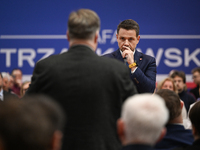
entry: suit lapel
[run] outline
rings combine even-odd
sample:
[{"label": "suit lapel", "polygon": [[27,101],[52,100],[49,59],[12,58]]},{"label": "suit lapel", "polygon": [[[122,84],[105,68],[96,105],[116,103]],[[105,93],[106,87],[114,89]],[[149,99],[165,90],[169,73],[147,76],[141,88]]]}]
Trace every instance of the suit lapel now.
[{"label": "suit lapel", "polygon": [[136,50],[134,55],[134,59],[138,65],[139,67],[141,65],[142,61],[143,58],[141,54]]},{"label": "suit lapel", "polygon": [[118,49],[114,55],[115,55],[115,59],[116,58],[124,63],[124,59],[123,59],[119,49]]}]

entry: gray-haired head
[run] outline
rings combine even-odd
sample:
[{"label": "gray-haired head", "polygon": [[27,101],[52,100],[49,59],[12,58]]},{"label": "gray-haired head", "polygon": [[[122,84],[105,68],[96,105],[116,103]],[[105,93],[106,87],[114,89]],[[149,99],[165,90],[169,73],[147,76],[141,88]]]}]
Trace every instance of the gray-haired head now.
[{"label": "gray-haired head", "polygon": [[89,9],[80,9],[77,11],[75,11],[70,14],[68,21],[68,30],[69,38],[72,39],[82,39],[86,40],[91,39],[95,37],[96,32],[100,30],[100,20],[98,15],[93,11]]},{"label": "gray-haired head", "polygon": [[159,138],[163,130],[165,125],[168,120],[168,111],[163,99],[159,96],[158,95],[144,94],[139,94],[131,97],[126,100],[122,108],[121,120],[124,122],[124,128],[125,132],[126,140],[127,143],[131,143],[136,141],[140,143],[152,145],[154,145]]}]

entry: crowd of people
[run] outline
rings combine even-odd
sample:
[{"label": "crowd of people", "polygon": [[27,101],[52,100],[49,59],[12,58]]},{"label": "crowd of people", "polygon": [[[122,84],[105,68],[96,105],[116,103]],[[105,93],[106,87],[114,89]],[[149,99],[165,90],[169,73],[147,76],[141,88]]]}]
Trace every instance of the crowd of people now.
[{"label": "crowd of people", "polygon": [[10,72],[12,73],[6,72],[1,72],[0,87],[1,85],[0,89],[4,93],[0,94],[0,100],[2,101],[8,96],[15,96],[19,98],[22,98],[25,94],[26,91],[29,87],[30,81],[22,81],[23,74],[21,69],[17,68],[14,69]]},{"label": "crowd of people", "polygon": [[1,72],[0,79],[0,150],[23,150],[27,149],[32,150],[86,150],[152,150],[193,149],[200,149],[200,80],[200,68],[198,67],[192,70],[193,79],[197,87],[193,89],[187,89],[185,72],[177,70],[172,70],[166,79],[159,81],[156,87],[156,63],[155,58],[144,54],[137,51],[136,47],[140,39],[138,23],[131,19],[124,20],[118,25],[116,37],[118,43],[119,49],[112,53],[102,56],[98,56],[95,52],[98,42],[98,38],[100,27],[100,20],[98,16],[94,11],[87,9],[80,9],[71,13],[68,20],[67,39],[69,42],[69,51],[58,55],[53,55],[36,63],[31,80],[22,82],[23,72],[18,68],[13,70],[11,73]]}]

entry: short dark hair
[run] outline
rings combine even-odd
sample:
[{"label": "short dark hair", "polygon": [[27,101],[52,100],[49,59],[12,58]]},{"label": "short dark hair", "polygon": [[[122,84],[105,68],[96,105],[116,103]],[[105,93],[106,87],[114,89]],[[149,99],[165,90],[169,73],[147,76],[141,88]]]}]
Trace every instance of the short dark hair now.
[{"label": "short dark hair", "polygon": [[189,112],[189,117],[193,126],[194,126],[197,132],[198,136],[200,136],[200,115],[199,117],[200,111],[200,101],[197,101],[194,105]]},{"label": "short dark hair", "polygon": [[181,77],[184,83],[186,83],[186,77],[184,72],[182,71],[180,71],[174,70],[170,77],[173,78],[177,77],[175,76]]},{"label": "short dark hair", "polygon": [[13,72],[17,70],[18,70],[22,73],[20,74],[23,74],[21,69],[17,68],[14,68],[11,72],[12,77],[13,76]]},{"label": "short dark hair", "polygon": [[75,11],[70,14],[68,21],[68,29],[69,37],[72,39],[92,39],[94,37],[97,30],[100,30],[100,21],[99,17],[94,11],[87,9],[80,9],[77,11]]},{"label": "short dark hair", "polygon": [[0,71],[0,75],[3,80],[3,78],[2,73]]},{"label": "short dark hair", "polygon": [[64,114],[61,108],[58,104],[48,97],[44,96],[30,96],[32,97],[25,96],[22,100],[11,99],[0,103],[0,134],[1,140],[6,150],[14,150],[12,149],[19,150],[45,150],[49,149],[53,135],[56,130],[62,131],[63,126],[64,122]]},{"label": "short dark hair", "polygon": [[180,115],[181,113],[181,108],[180,99],[178,95],[179,94],[177,94],[173,91],[166,89],[162,89],[158,91],[157,90],[156,94],[162,97],[164,100],[169,111],[169,121],[173,120],[174,119]]},{"label": "short dark hair", "polygon": [[192,71],[192,74],[196,72],[199,72],[200,74],[200,67],[195,67],[197,68],[192,69],[191,73]]},{"label": "short dark hair", "polygon": [[117,28],[117,35],[119,32],[120,28],[122,28],[128,30],[135,30],[136,32],[136,38],[139,34],[139,29],[140,31],[139,24],[137,22],[131,19],[126,19],[128,20],[125,20],[121,22],[120,23]]}]

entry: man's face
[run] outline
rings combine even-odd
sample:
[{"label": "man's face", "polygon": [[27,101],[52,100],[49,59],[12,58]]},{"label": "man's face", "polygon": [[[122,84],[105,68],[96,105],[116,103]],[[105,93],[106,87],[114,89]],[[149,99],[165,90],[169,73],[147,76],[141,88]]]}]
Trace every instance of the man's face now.
[{"label": "man's face", "polygon": [[14,70],[12,74],[14,77],[14,83],[17,83],[22,80],[22,74],[20,70]]},{"label": "man's face", "polygon": [[14,82],[14,78],[11,76],[10,75],[9,88],[12,89],[13,88]]},{"label": "man's face", "polygon": [[6,91],[8,91],[9,87],[9,82],[7,77],[4,77],[3,80],[3,89]]},{"label": "man's face", "polygon": [[174,79],[174,82],[176,86],[179,93],[183,91],[185,86],[185,83],[184,83],[182,78],[178,76],[176,76],[172,79]]},{"label": "man's face", "polygon": [[136,35],[136,31],[134,30],[128,30],[121,28],[119,29],[119,33],[117,34],[116,35],[119,48],[123,51],[125,50],[124,47],[129,47],[133,52],[139,42],[140,38],[139,34],[137,38]]},{"label": "man's face", "polygon": [[3,79],[1,75],[0,76],[0,91],[3,87]]},{"label": "man's face", "polygon": [[195,84],[200,85],[200,73],[197,71],[193,73],[193,80]]}]

